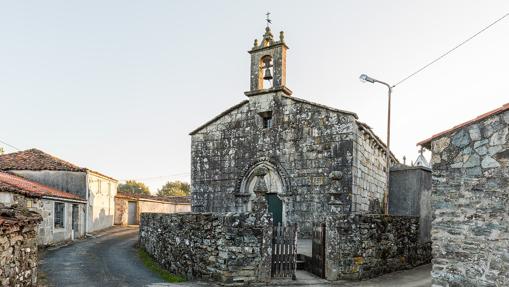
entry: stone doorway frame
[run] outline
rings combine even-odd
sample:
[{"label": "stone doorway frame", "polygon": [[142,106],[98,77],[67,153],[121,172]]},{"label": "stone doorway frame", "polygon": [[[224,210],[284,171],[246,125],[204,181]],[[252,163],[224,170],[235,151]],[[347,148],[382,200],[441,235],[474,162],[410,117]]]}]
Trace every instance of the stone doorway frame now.
[{"label": "stone doorway frame", "polygon": [[260,168],[265,168],[278,178],[279,185],[276,191],[269,190],[269,194],[276,194],[282,203],[282,223],[284,226],[287,222],[287,212],[288,196],[290,193],[290,186],[288,182],[288,177],[286,171],[279,165],[272,160],[265,158],[260,158],[246,168],[243,176],[239,181],[237,185],[237,194],[242,198],[246,198],[247,203],[242,203],[241,211],[247,212],[251,211],[252,203],[256,197],[253,191],[248,190],[254,185],[253,180],[256,180],[255,171]]}]

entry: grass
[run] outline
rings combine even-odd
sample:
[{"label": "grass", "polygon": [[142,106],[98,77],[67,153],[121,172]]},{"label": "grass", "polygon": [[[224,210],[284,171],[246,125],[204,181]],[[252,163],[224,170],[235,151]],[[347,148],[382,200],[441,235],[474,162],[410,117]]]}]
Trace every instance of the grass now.
[{"label": "grass", "polygon": [[146,251],[141,248],[138,248],[138,252],[137,252],[139,257],[143,263],[148,269],[157,274],[163,279],[168,282],[172,283],[185,282],[185,278],[181,277],[182,276],[175,275],[162,268],[159,264],[155,262],[152,258]]}]

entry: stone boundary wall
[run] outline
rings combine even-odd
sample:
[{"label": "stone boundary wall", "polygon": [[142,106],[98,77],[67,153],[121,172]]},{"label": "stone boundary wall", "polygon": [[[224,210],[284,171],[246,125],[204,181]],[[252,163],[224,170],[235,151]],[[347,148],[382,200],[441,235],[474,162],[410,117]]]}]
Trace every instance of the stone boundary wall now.
[{"label": "stone boundary wall", "polygon": [[397,216],[374,214],[353,214],[351,215],[339,215],[327,218],[326,225],[326,279],[331,280],[360,280],[374,277],[399,270],[408,269],[430,262],[431,258],[431,242],[419,243],[419,217]]},{"label": "stone boundary wall", "polygon": [[197,279],[215,281],[225,285],[244,285],[253,282],[266,282],[270,280],[271,270],[272,218],[266,214],[258,215],[251,213],[184,213],[176,214],[142,213],[140,228],[140,246],[144,249],[163,267],[174,274],[180,275],[188,279]]},{"label": "stone boundary wall", "polygon": [[15,207],[6,207],[0,203],[0,286],[37,286],[37,266],[38,262],[37,245],[37,224],[42,220],[41,216],[37,213]]}]

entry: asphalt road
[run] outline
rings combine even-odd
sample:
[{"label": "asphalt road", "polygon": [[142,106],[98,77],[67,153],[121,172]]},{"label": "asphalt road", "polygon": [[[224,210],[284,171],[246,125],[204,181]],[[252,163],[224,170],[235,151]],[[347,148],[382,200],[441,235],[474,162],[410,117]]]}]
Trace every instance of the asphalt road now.
[{"label": "asphalt road", "polygon": [[88,287],[99,286],[176,286],[172,284],[164,284],[161,278],[147,269],[139,259],[136,253],[135,245],[137,241],[138,228],[112,228],[94,238],[79,241],[67,246],[43,252],[40,263],[40,268],[49,286],[84,286]]},{"label": "asphalt road", "polygon": [[[40,271],[47,285],[57,287],[64,286],[68,287],[81,286],[85,287],[104,286],[145,286],[154,287],[181,286],[196,287],[213,286],[213,284],[202,282],[187,282],[179,284],[166,283],[158,276],[146,268],[137,256],[135,247],[138,237],[138,229],[130,227],[114,227],[92,238],[75,242],[70,245],[43,252],[40,262]],[[410,270],[396,272],[369,280],[357,282],[346,281],[334,282],[328,282],[303,271],[299,271],[297,275],[298,281],[275,281],[272,286],[311,286],[315,287],[328,286],[361,287],[427,287],[431,285],[431,265],[426,265]]]}]

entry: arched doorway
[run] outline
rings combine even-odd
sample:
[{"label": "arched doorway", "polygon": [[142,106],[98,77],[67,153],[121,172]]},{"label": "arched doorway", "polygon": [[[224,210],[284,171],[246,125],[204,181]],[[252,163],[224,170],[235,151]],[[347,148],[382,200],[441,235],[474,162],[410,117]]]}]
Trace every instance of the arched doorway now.
[{"label": "arched doorway", "polygon": [[241,208],[241,211],[248,212],[252,210],[252,202],[256,196],[254,192],[255,186],[259,185],[258,181],[263,180],[263,184],[266,188],[266,194],[265,196],[267,201],[268,211],[273,215],[273,222],[276,226],[279,223],[283,224],[286,222],[285,209],[285,204],[282,197],[284,193],[284,183],[275,165],[268,162],[261,162],[251,167],[242,181],[240,189],[241,193],[249,195],[248,200],[244,202]]}]

